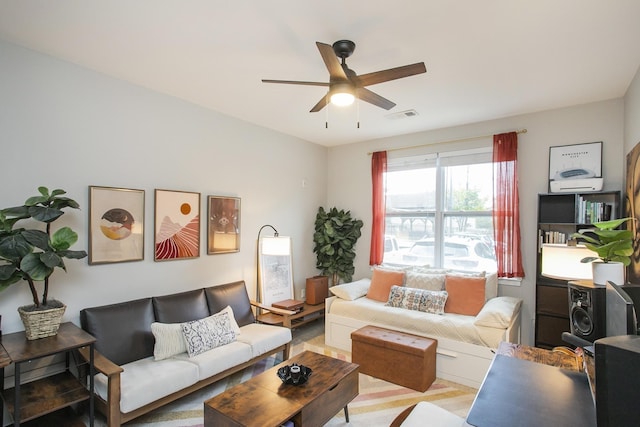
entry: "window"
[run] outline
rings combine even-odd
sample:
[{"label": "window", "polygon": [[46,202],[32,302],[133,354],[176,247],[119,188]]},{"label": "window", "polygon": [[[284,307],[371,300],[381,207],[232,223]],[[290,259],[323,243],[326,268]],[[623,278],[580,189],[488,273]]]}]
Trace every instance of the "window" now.
[{"label": "window", "polygon": [[384,263],[408,265],[426,265],[465,271],[497,271],[493,241],[492,204],[493,196],[492,191],[493,168],[490,148],[452,153],[440,153],[420,156],[389,159],[386,177],[386,189],[385,242],[393,242],[397,246],[391,250],[385,250]]}]

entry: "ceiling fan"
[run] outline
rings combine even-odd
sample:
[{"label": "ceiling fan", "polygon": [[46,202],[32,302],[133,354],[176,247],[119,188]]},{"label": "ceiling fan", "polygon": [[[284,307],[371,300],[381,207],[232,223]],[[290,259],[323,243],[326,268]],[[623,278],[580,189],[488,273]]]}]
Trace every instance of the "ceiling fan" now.
[{"label": "ceiling fan", "polygon": [[316,43],[330,76],[329,82],[315,82],[263,79],[262,82],[269,83],[320,86],[328,87],[329,91],[309,112],[318,112],[330,102],[339,105],[347,105],[352,103],[355,97],[387,110],[392,108],[397,104],[365,88],[368,86],[427,72],[424,62],[358,75],[346,65],[346,60],[355,50],[355,42],[348,40],[340,40],[330,45],[320,42]]}]

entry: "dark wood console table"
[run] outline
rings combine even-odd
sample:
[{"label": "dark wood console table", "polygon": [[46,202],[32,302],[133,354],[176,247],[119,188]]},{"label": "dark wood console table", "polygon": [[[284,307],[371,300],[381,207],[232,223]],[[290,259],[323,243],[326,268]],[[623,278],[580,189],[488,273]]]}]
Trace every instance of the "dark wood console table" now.
[{"label": "dark wood console table", "polygon": [[[6,358],[0,357],[2,372],[9,363],[15,364],[14,388],[2,391],[9,412],[13,417],[15,427],[21,423],[55,411],[73,404],[89,400],[89,412],[90,426],[93,426],[94,418],[94,348],[95,338],[76,326],[72,323],[66,322],[61,324],[57,335],[35,340],[27,340],[24,332],[18,332],[2,336],[2,346],[6,352]],[[64,352],[66,368],[64,372],[56,374],[21,385],[21,365],[43,357],[55,355]],[[77,378],[70,371],[70,363],[71,351],[89,346],[89,389]]]}]

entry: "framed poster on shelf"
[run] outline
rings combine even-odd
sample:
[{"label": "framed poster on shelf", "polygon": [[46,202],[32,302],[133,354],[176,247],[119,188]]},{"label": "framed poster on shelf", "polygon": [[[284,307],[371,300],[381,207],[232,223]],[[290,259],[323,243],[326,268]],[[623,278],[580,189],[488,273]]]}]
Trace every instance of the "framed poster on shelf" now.
[{"label": "framed poster on shelf", "polygon": [[560,188],[575,189],[572,191],[591,191],[601,185],[595,181],[602,178],[602,142],[591,142],[593,143],[578,144],[559,146],[553,146],[549,148],[549,192],[561,192]]},{"label": "framed poster on shelf", "polygon": [[102,264],[144,260],[144,208],[145,194],[144,190],[95,186],[89,186],[89,264]]}]

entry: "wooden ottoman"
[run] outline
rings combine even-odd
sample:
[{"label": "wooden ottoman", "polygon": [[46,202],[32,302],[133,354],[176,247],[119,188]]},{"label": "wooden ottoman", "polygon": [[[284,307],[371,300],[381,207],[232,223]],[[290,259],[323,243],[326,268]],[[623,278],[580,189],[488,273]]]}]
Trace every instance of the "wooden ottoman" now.
[{"label": "wooden ottoman", "polygon": [[436,354],[437,340],[368,325],[351,333],[352,347],[352,363],[360,364],[360,372],[387,381],[422,392],[426,391],[436,378]]}]

